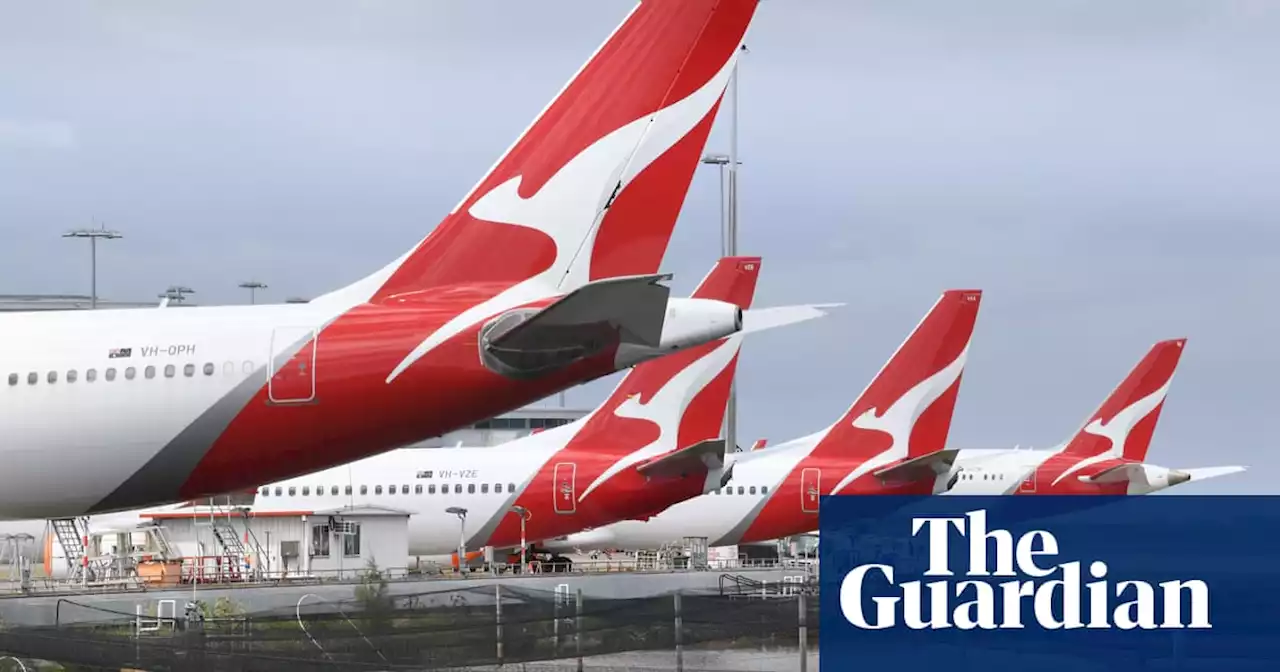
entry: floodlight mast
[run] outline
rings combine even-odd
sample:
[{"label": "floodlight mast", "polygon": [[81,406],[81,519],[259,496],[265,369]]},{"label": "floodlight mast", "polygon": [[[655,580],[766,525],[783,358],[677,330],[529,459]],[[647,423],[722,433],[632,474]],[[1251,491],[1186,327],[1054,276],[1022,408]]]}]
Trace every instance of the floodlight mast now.
[{"label": "floodlight mast", "polygon": [[252,305],[256,304],[256,290],[269,288],[267,284],[254,280],[248,280],[250,281],[241,282],[238,286],[241,288],[248,289],[250,296],[250,304]]},{"label": "floodlight mast", "polygon": [[97,296],[96,287],[96,248],[98,239],[108,240],[119,239],[124,236],[118,231],[105,229],[105,227],[101,226],[96,229],[90,228],[70,230],[61,235],[65,238],[86,238],[90,240],[91,260],[91,291],[90,295],[91,303],[90,309],[96,309]]}]

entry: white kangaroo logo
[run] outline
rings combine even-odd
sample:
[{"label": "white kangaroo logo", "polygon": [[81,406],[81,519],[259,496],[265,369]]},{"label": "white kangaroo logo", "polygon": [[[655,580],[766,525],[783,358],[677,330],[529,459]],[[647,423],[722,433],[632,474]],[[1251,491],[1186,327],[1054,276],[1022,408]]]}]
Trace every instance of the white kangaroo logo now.
[{"label": "white kangaroo logo", "polygon": [[1107,450],[1081,460],[1066,470],[1053,481],[1054,486],[1068,476],[1096,463],[1110,459],[1117,459],[1123,457],[1123,451],[1129,435],[1135,426],[1153,412],[1164,401],[1172,381],[1172,375],[1163,386],[1117,413],[1111,420],[1104,422],[1099,418],[1093,420],[1080,431],[1107,439],[1110,444]]},{"label": "white kangaroo logo", "polygon": [[964,350],[946,367],[917,384],[900,397],[881,415],[876,415],[877,408],[870,408],[852,421],[852,427],[882,432],[889,435],[892,441],[887,449],[865,461],[838,483],[830,494],[835,495],[844,487],[862,475],[885,464],[907,458],[909,450],[909,438],[920,416],[950,388],[961,375],[970,345],[966,344]]}]

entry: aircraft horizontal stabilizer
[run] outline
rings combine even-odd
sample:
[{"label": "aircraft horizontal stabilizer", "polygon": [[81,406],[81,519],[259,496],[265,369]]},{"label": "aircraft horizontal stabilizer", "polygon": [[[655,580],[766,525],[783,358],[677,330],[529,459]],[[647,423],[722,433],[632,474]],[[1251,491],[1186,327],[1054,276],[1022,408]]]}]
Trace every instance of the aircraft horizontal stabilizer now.
[{"label": "aircraft horizontal stabilizer", "polygon": [[1243,472],[1248,468],[1244,466],[1221,466],[1214,467],[1187,469],[1179,470],[1190,476],[1190,481],[1193,482]]},{"label": "aircraft horizontal stabilizer", "polygon": [[[1079,476],[1080,481],[1099,484],[1132,482],[1137,483],[1147,483],[1149,479],[1142,463],[1127,463],[1112,467],[1090,476]],[[1242,466],[1221,466],[1195,469],[1170,469],[1164,477],[1169,486],[1243,472],[1247,468]]]},{"label": "aircraft horizontal stabilizer", "polygon": [[647,479],[660,479],[678,477],[691,473],[699,473],[703,470],[716,470],[724,467],[726,442],[722,439],[713,439],[699,442],[679,450],[661,456],[636,467],[637,472]]},{"label": "aircraft horizontal stabilizer", "polygon": [[890,466],[874,471],[873,475],[884,484],[911,483],[926,479],[933,479],[951,470],[959,451],[955,449],[943,449],[924,455],[906,460]]},{"label": "aircraft horizontal stabilizer", "polygon": [[1133,481],[1140,482],[1146,482],[1146,476],[1142,463],[1125,463],[1108,468],[1096,474],[1079,476],[1078,479],[1083,482],[1098,484],[1121,483]]},{"label": "aircraft horizontal stabilizer", "polygon": [[741,333],[746,334],[790,325],[826,316],[831,309],[846,305],[841,303],[831,303],[773,307],[769,308],[752,308],[743,312],[743,327]]},{"label": "aircraft horizontal stabilizer", "polygon": [[542,309],[530,308],[513,310],[498,317],[483,328],[480,335],[481,360],[492,370],[512,378],[534,378],[599,352],[608,346],[629,343],[655,348],[660,344],[671,288],[658,283],[672,279],[669,273],[608,278],[587,283]]}]

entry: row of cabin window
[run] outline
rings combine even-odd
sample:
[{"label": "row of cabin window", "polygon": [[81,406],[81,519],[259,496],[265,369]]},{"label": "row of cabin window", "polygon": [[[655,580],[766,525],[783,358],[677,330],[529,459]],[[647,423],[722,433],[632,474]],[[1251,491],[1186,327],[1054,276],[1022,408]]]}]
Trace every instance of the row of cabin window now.
[{"label": "row of cabin window", "polygon": [[[982,480],[1004,480],[1005,474],[1000,473],[994,474],[988,474],[984,473],[982,476]],[[960,477],[963,480],[977,480],[977,474],[971,473],[962,473]]]},{"label": "row of cabin window", "polygon": [[[170,364],[163,367],[163,377],[170,378],[176,377],[177,371],[176,365]],[[194,377],[196,372],[196,364],[188,363],[183,366],[182,372],[185,377]],[[95,382],[98,377],[98,371],[92,368],[85,371],[84,378],[86,382]],[[105,369],[103,378],[107,381],[114,381],[117,376],[117,370],[113,367]],[[78,380],[78,371],[73,369],[66,372],[64,380],[70,384]],[[223,373],[228,376],[235,374],[236,368],[234,362],[224,362]],[[58,383],[59,371],[48,371],[45,377],[48,384]],[[153,379],[156,374],[156,367],[148,365],[143,370],[144,379]],[[34,385],[40,381],[39,372],[31,372],[26,375],[27,384]],[[205,363],[202,368],[204,376],[212,376],[216,370],[214,363]],[[124,378],[129,381],[136,377],[136,367],[126,367],[124,371]],[[9,373],[8,384],[13,387],[19,384],[20,378],[19,373]],[[242,366],[243,374],[251,374],[254,369],[253,363],[246,360]]]},{"label": "row of cabin window", "polygon": [[[283,496],[286,489],[289,496],[296,496],[299,490],[298,486],[274,486],[274,494],[270,486],[261,487],[260,494],[264,496]],[[400,494],[409,495],[410,485],[389,485],[386,494],[395,495],[398,487]],[[477,483],[466,484],[466,494],[477,494]],[[480,483],[479,494],[490,494],[490,483]],[[426,494],[437,494],[437,484],[430,484],[425,487]],[[504,486],[500,483],[493,483],[493,494],[502,494]],[[418,484],[413,487],[413,494],[424,495],[424,485]],[[300,486],[301,496],[311,496],[311,486]],[[453,494],[463,494],[463,484],[453,484]],[[442,484],[439,488],[439,494],[450,494],[449,484]],[[347,485],[342,490],[342,494],[348,496],[353,495],[353,486]],[[362,484],[359,488],[359,495],[369,495],[369,486]],[[334,485],[329,488],[330,497],[339,495],[339,486]],[[315,496],[325,495],[325,486],[315,486]],[[505,490],[509,494],[514,494],[516,488],[514,483],[508,483]],[[375,485],[373,495],[383,495],[383,485]]]},{"label": "row of cabin window", "polygon": [[[742,495],[746,494],[757,495],[757,486],[737,486],[737,495]],[[718,489],[713,493],[719,495],[721,494],[730,495],[735,494],[733,486],[723,488],[723,491]],[[759,495],[768,494],[768,486],[759,486]]]}]

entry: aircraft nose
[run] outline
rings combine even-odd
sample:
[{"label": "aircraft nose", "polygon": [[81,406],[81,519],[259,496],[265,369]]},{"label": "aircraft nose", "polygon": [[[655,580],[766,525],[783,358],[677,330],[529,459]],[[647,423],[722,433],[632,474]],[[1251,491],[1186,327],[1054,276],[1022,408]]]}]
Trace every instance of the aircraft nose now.
[{"label": "aircraft nose", "polygon": [[1168,477],[1168,482],[1170,486],[1172,486],[1187,482],[1191,479],[1191,474],[1183,471],[1175,470],[1170,470]]}]

